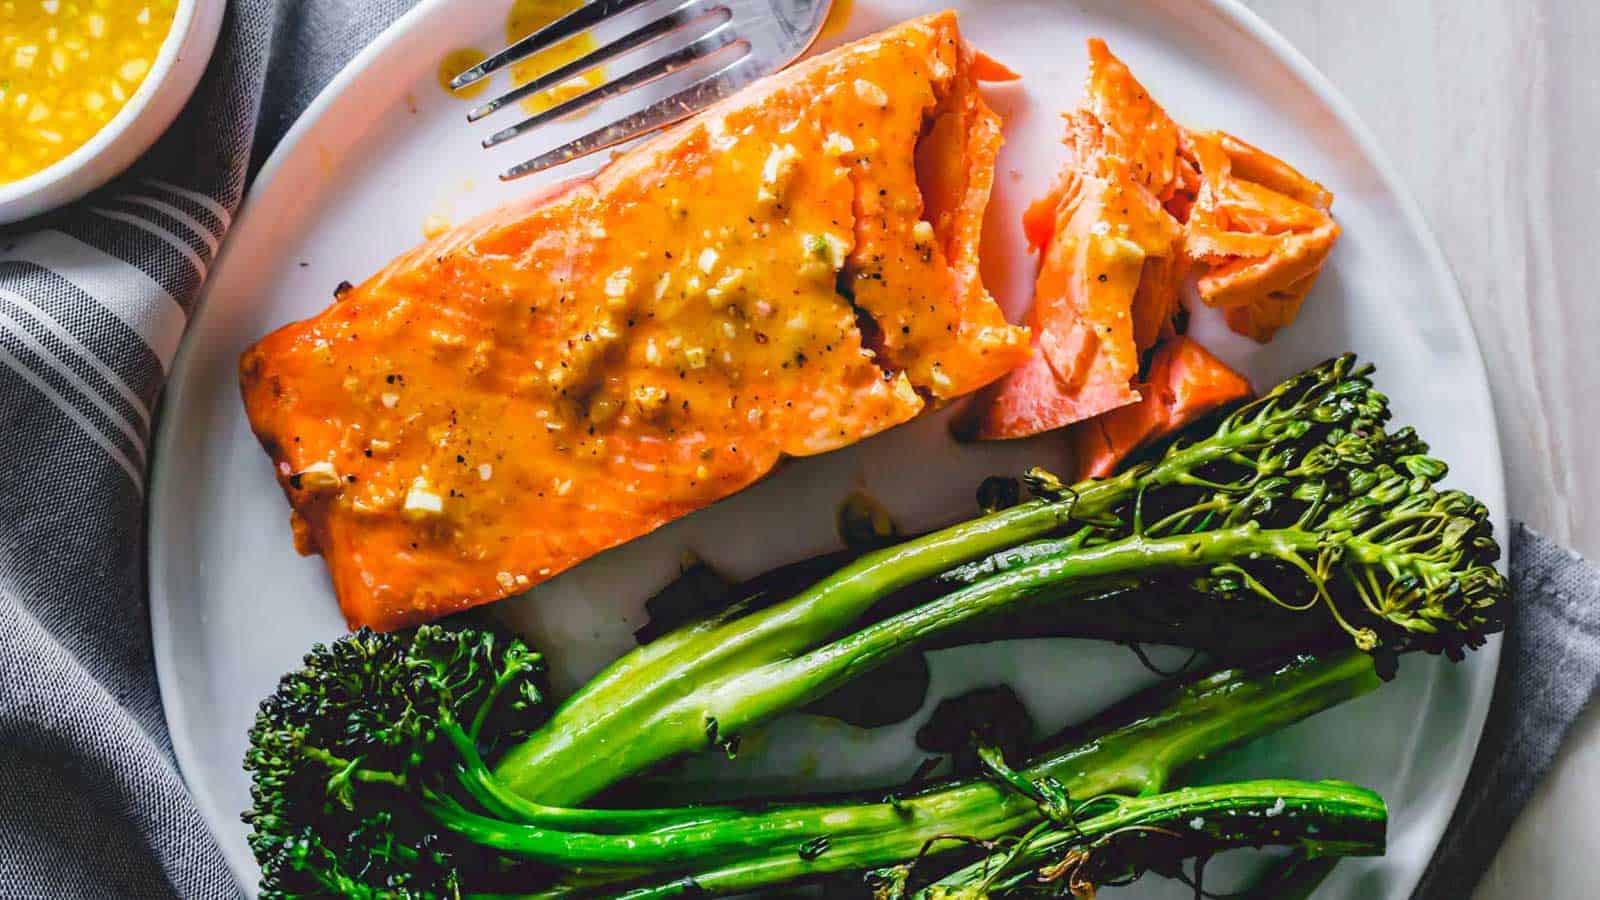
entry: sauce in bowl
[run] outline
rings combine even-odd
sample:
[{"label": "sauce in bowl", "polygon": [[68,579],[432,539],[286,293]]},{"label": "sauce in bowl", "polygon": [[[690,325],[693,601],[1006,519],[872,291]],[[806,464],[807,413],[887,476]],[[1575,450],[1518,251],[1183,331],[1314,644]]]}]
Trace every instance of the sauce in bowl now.
[{"label": "sauce in bowl", "polygon": [[116,116],[148,75],[174,20],[179,0],[0,0],[0,184],[16,181],[47,168],[80,147]]}]

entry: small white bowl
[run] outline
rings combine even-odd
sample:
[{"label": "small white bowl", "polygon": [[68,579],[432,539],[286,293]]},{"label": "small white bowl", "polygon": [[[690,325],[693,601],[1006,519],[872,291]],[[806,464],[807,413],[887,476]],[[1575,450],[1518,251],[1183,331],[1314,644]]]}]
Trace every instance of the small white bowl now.
[{"label": "small white bowl", "polygon": [[111,120],[80,147],[48,167],[21,180],[0,185],[0,225],[11,223],[57,208],[91,192],[128,168],[172,123],[193,92],[215,47],[224,13],[225,0],[180,0],[171,28],[150,71],[133,95]]}]

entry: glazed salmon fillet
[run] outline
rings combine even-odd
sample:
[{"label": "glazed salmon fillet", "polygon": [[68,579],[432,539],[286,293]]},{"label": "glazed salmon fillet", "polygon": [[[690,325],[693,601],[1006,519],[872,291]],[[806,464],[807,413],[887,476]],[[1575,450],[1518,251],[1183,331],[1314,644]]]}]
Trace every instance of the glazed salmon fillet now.
[{"label": "glazed salmon fillet", "polygon": [[734,493],[769,473],[784,457],[821,453],[859,441],[1001,376],[1028,356],[1028,330],[1009,325],[977,276],[977,240],[1000,140],[998,120],[975,91],[978,79],[1011,76],[963,43],[953,13],[915,20],[795,66],[635,148],[592,177],[523,199],[455,229],[403,255],[312,319],[285,326],[247,350],[239,364],[245,407],[289,501],[297,548],[324,555],[349,626],[394,629],[516,594],[594,555]]}]

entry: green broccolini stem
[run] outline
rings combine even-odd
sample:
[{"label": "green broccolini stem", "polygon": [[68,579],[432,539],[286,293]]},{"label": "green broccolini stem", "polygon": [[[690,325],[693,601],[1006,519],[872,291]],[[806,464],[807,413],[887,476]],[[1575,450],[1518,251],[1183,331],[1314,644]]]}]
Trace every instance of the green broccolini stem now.
[{"label": "green broccolini stem", "polygon": [[[797,709],[945,631],[1048,594],[1051,601],[1098,587],[1101,579],[1162,568],[1202,567],[1252,552],[1275,555],[1314,549],[1320,539],[1313,533],[1295,530],[1265,531],[1253,524],[1217,531],[1158,539],[1137,536],[1041,559],[987,579],[813,649],[795,646],[788,630],[774,633],[786,652],[767,655],[765,664],[747,658],[725,668],[700,665],[685,658],[672,693],[640,708],[627,707],[629,740],[611,740],[591,732],[574,732],[553,722],[505,757],[494,772],[511,791],[550,803],[575,803],[610,784],[617,774],[641,771],[662,760],[717,745],[783,713]],[[548,783],[543,772],[563,772],[558,783]],[[803,618],[792,623],[795,630],[815,627]],[[813,643],[827,632],[808,633]]]},{"label": "green broccolini stem", "polygon": [[[1033,501],[866,555],[787,601],[752,614],[698,623],[667,634],[619,659],[568,700],[538,733],[508,752],[495,767],[495,775],[516,793],[551,804],[575,804],[609,785],[687,747],[654,748],[648,723],[679,702],[698,683],[806,652],[849,625],[883,597],[957,564],[1051,532],[1069,522],[1074,508],[1094,509],[1126,490],[1120,478],[1070,502]],[[689,724],[704,733],[704,721]]]},{"label": "green broccolini stem", "polygon": [[[950,832],[990,840],[1036,825],[1045,818],[1037,803],[1008,784],[969,778],[889,801],[811,805],[747,811],[741,819],[675,825],[652,831],[623,834],[578,833],[494,820],[440,804],[431,810],[441,823],[473,841],[524,858],[593,873],[610,865],[622,870],[644,866],[704,870],[727,862],[730,882],[742,890],[844,870],[888,865],[914,857],[928,841]],[[1053,779],[1072,797],[1148,795],[1166,789],[1175,773],[1190,763],[1275,730],[1376,688],[1380,683],[1369,656],[1352,650],[1326,657],[1303,657],[1269,671],[1225,670],[1182,686],[1158,688],[1112,711],[1109,720],[1072,737],[1067,745],[1041,754],[1019,775],[1032,781]],[[810,860],[797,852],[806,841],[827,837],[828,849]]]},{"label": "green broccolini stem", "polygon": [[1171,836],[1206,853],[1229,848],[1287,844],[1313,858],[1382,854],[1388,815],[1383,800],[1373,791],[1346,783],[1264,780],[1211,786],[1182,788],[1168,793],[1132,798],[1115,798],[1110,810],[1030,838],[1021,846],[964,867],[917,894],[918,900],[934,900],[962,886],[1006,889],[1038,876],[1040,865],[1080,866],[1091,863],[1097,849],[1114,839],[1140,840]]},{"label": "green broccolini stem", "polygon": [[[1016,885],[1047,863],[1066,863],[1069,852],[1083,851],[1085,860],[1104,847],[1105,840],[1158,831],[1183,840],[1190,853],[1208,853],[1233,847],[1287,844],[1323,855],[1373,855],[1382,853],[1387,820],[1384,802],[1370,790],[1342,783],[1272,780],[1190,788],[1136,797],[1108,797],[1080,806],[1085,812],[1106,811],[1084,816],[1067,826],[1046,826],[1029,832],[1026,845],[1013,847],[956,871],[916,897],[928,900],[942,896],[962,896],[955,890],[943,895],[939,889],[988,883],[998,888]],[[946,849],[988,839],[954,828],[933,836],[909,851],[881,852],[860,842],[851,846],[832,845],[818,860],[839,857],[828,869],[811,865],[792,852],[699,871],[661,883],[606,895],[621,900],[656,900],[684,896],[724,896],[817,877],[827,872],[862,869],[914,859],[922,848]],[[546,897],[589,896],[581,891],[564,894],[551,891]]]},{"label": "green broccolini stem", "polygon": [[469,734],[453,721],[445,720],[439,723],[440,733],[450,741],[462,759],[457,771],[457,779],[470,796],[492,814],[512,823],[575,831],[585,831],[601,834],[623,833],[738,819],[746,816],[746,811],[730,806],[679,807],[659,809],[593,809],[549,806],[531,801],[506,789],[486,766]]}]

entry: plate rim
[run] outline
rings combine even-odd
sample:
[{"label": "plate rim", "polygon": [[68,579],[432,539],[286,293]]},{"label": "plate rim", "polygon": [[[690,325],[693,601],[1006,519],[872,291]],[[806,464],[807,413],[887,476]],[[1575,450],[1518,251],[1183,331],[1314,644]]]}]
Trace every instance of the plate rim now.
[{"label": "plate rim", "polygon": [[[1340,91],[1286,38],[1240,0],[1202,0],[1203,5],[1273,54],[1335,117],[1376,173],[1382,188],[1395,200],[1407,229],[1419,237],[1428,267],[1449,287],[1439,305],[1468,339],[1463,350],[1479,376],[1471,386],[1495,418],[1494,438],[1479,445],[1494,479],[1503,554],[1499,566],[1505,571],[1510,557],[1509,517],[1504,513],[1506,486],[1503,453],[1486,363],[1456,275],[1414,195],[1366,125]],[[163,716],[177,768],[213,838],[233,821],[187,773],[204,769],[188,728],[189,717],[176,686],[179,648],[173,643],[171,630],[157,627],[157,622],[172,622],[171,589],[165,578],[170,547],[161,537],[164,522],[176,513],[161,486],[179,475],[170,469],[168,448],[177,432],[172,416],[162,415],[157,420],[149,477],[146,543],[147,600],[154,668]],[[273,189],[278,174],[337,98],[395,43],[425,19],[460,0],[421,0],[384,30],[340,69],[293,123],[259,169],[233,219],[230,231],[235,233]],[[1472,739],[1461,743],[1441,790],[1450,792],[1448,815],[1427,849],[1430,860],[1459,803],[1492,703],[1492,686],[1501,664],[1501,642],[1498,635],[1477,651],[1470,677],[1476,696],[1489,698],[1468,710],[1461,730]],[[162,408],[176,408],[186,389],[191,347],[188,335],[207,311],[210,292],[238,243],[226,239],[200,293],[168,378]],[[219,842],[218,847],[238,886],[250,897],[256,896],[254,861],[237,859]],[[1398,882],[1408,897],[1427,868],[1426,864]]]}]

